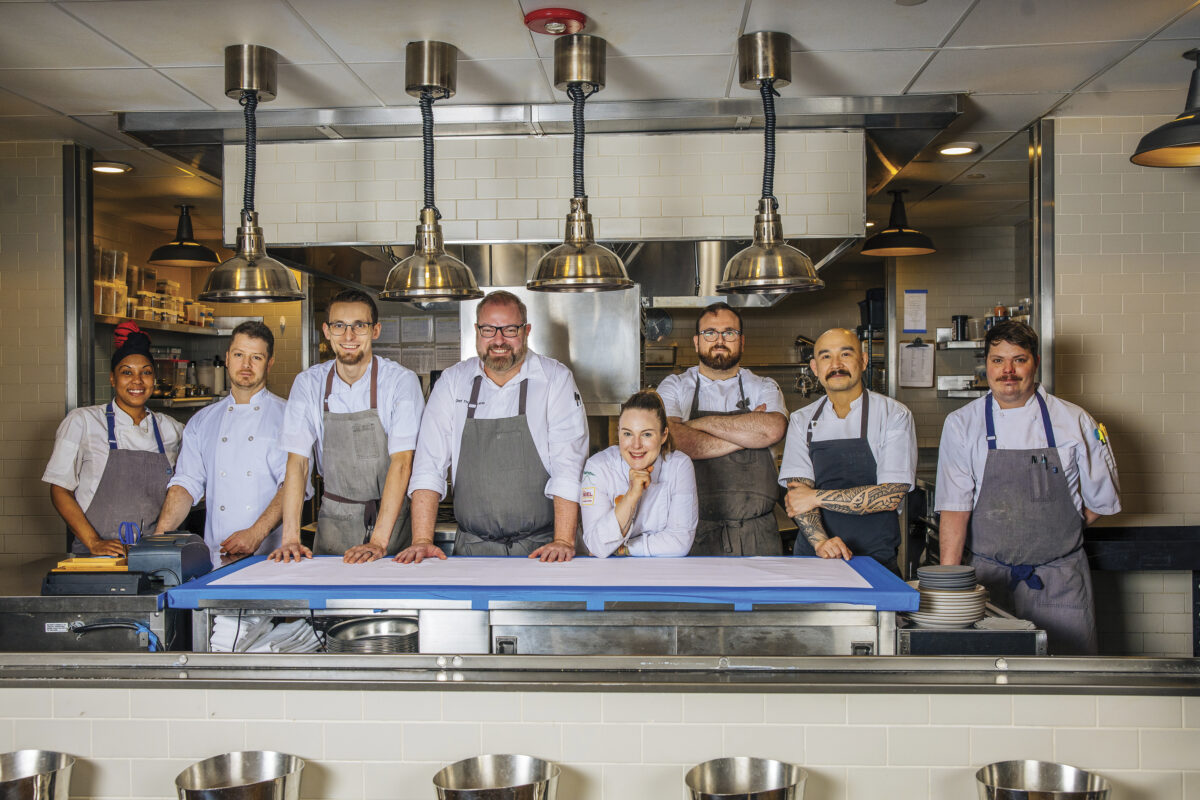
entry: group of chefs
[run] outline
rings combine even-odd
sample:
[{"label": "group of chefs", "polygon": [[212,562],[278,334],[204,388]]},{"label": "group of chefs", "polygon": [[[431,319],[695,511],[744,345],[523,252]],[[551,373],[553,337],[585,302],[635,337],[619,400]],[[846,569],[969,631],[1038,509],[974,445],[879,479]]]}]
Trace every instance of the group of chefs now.
[{"label": "group of chefs", "polygon": [[[863,386],[866,357],[854,332],[834,328],[818,337],[810,365],[826,395],[789,416],[778,384],[739,366],[746,338],[739,311],[719,302],[700,312],[693,341],[700,363],[623,403],[617,426],[618,443],[589,457],[586,411],[569,367],[528,349],[530,326],[523,301],[503,289],[488,294],[476,307],[476,355],[444,371],[425,400],[415,373],[371,351],[380,331],[376,302],[366,293],[347,289],[333,297],[322,329],[335,357],[297,375],[287,401],[266,390],[275,338],[262,322],[245,322],[234,329],[227,356],[230,394],[196,414],[186,426],[146,408],[155,380],[149,338],[132,323],[119,325],[111,365],[112,402],[73,410],[61,424],[45,475],[54,504],[74,534],[74,552],[120,556],[125,522],[156,533],[175,530],[199,501],[206,501],[205,537],[216,565],[232,555],[259,554],[284,562],[325,554],[354,563],[389,557],[406,564],[447,556],[433,541],[438,505],[452,486],[455,523],[454,555],[519,555],[555,563],[585,552],[594,556],[783,555],[774,509],[780,501],[799,528],[794,554],[834,558],[868,555],[896,573],[901,532],[897,508],[914,485],[917,451],[913,415],[903,404]],[[1105,431],[1082,408],[1049,395],[1037,382],[1037,333],[1021,322],[993,325],[984,342],[989,394],[948,415],[942,434],[937,481],[941,564],[971,563],[994,599],[1047,630],[1056,653],[1095,653],[1095,623],[1082,530],[1096,518],[1119,512],[1116,469]],[[301,544],[301,517],[314,466],[324,480],[313,549]],[[780,470],[770,449],[786,437]]]}]

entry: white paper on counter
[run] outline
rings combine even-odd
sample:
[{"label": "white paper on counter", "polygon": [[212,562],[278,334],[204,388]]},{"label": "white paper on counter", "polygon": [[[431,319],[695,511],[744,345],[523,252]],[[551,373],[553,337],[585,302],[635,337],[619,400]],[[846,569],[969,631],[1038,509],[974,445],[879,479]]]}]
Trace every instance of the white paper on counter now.
[{"label": "white paper on counter", "polygon": [[869,582],[843,560],[785,557],[683,558],[577,558],[567,563],[546,563],[522,557],[497,558],[451,557],[445,560],[428,559],[419,564],[402,564],[386,558],[365,564],[347,564],[337,555],[286,563],[263,560],[211,582],[211,586],[386,586],[603,587],[656,587],[761,588],[780,587],[809,588],[871,588]]},{"label": "white paper on counter", "polygon": [[905,289],[904,294],[903,322],[902,333],[927,333],[926,315],[928,290],[924,289]]}]

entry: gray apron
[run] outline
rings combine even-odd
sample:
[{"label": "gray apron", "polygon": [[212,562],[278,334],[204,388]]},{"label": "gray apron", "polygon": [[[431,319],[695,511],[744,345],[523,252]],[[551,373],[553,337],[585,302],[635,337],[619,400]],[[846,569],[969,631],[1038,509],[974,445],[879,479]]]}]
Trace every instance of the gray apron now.
[{"label": "gray apron", "polygon": [[[774,458],[768,448],[741,449],[719,457],[694,460],[698,499],[699,520],[690,556],[781,556],[782,542],[773,509],[781,494]],[[689,419],[712,415],[729,416],[749,413],[749,401],[745,395],[739,370],[738,379],[740,399],[734,412],[699,411],[700,377],[698,373]]]},{"label": "gray apron", "polygon": [[[328,372],[323,400],[323,431],[321,465],[324,488],[317,523],[317,534],[313,549],[314,555],[342,555],[350,548],[368,542],[373,531],[391,460],[388,450],[388,439],[377,410],[377,380],[380,366],[378,357],[373,357],[370,381],[370,408],[359,412],[341,413],[330,412],[328,403],[337,366]],[[411,541],[409,502],[406,496],[386,546],[387,555],[394,555]]]},{"label": "gray apron", "polygon": [[454,486],[454,513],[458,527],[453,551],[455,555],[486,556],[527,555],[554,539],[554,501],[544,495],[549,476],[538,453],[526,419],[527,380],[520,382],[518,416],[497,419],[475,419],[483,375],[475,376],[461,437]]},{"label": "gray apron", "polygon": [[[860,437],[856,439],[838,439],[813,442],[813,429],[829,398],[822,397],[808,427],[806,441],[813,467],[815,488],[836,490],[875,485],[878,481],[877,462],[870,448],[867,437],[869,416],[869,392],[864,389],[862,396]],[[899,516],[894,510],[858,515],[822,509],[820,514],[824,528],[829,535],[840,537],[855,555],[867,555],[877,560],[895,574],[899,574],[896,557],[900,538]],[[798,535],[793,554],[813,556],[815,551],[803,535]]]},{"label": "gray apron", "polygon": [[989,450],[978,499],[970,517],[968,541],[972,555],[967,561],[975,567],[979,582],[987,586],[993,603],[1011,608],[1017,616],[1028,619],[1047,631],[1049,648],[1055,654],[1087,655],[1098,652],[1090,570],[1082,547],[1084,519],[1075,507],[1056,445],[1046,404],[1040,394],[1034,394],[1039,404],[1048,447],[1025,449],[998,449],[990,393],[985,402],[985,418]]},{"label": "gray apron", "polygon": [[[143,533],[152,532],[164,502],[172,469],[166,454],[159,427],[153,413],[149,413],[157,445],[157,452],[119,449],[116,440],[113,404],[109,402],[105,409],[109,450],[108,458],[95,494],[84,514],[101,539],[118,540],[118,527],[123,522],[137,523]],[[77,537],[72,544],[72,552],[77,554],[90,552]]]}]

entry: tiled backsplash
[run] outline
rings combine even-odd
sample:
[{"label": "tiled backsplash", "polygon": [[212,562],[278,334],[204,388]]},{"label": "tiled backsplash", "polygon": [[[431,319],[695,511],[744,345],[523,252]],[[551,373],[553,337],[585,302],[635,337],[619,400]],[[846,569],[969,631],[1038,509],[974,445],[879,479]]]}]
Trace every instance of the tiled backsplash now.
[{"label": "tiled backsplash", "polygon": [[[713,237],[749,238],[762,183],[763,141],[761,129],[727,134],[598,134],[586,138],[585,186],[598,238],[612,240]],[[422,194],[420,143],[419,139],[258,144],[255,205],[267,240],[273,245],[323,243],[411,243]],[[446,138],[436,140],[436,197],[447,242],[559,241],[572,192],[570,136]],[[785,131],[778,133],[775,188],[787,237],[863,235],[864,228],[864,138],[861,131]],[[225,147],[224,226],[226,243],[233,243],[242,202],[244,146]]]},{"label": "tiled backsplash", "polygon": [[805,796],[811,800],[856,800],[874,796],[908,800],[956,800],[977,796],[974,772],[984,764],[1009,759],[1057,760],[1102,773],[1114,785],[1112,800],[1197,800],[1200,796],[1200,699],[1175,697],[960,694],[880,694],[644,693],[199,690],[195,689],[0,689],[0,751],[46,747],[80,756],[72,784],[72,798],[171,798],[174,776],[195,761],[239,749],[276,749],[308,759],[300,797],[345,800],[426,800],[434,795],[431,778],[445,764],[484,753],[525,753],[560,763],[558,797],[572,800],[685,800],[684,773],[696,763],[723,756],[750,755],[794,762],[810,771]]}]

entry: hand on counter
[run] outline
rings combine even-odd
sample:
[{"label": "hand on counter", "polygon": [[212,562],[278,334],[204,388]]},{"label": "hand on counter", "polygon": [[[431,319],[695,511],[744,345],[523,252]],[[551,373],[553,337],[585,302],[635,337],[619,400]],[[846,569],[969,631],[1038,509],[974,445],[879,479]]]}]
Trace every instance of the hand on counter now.
[{"label": "hand on counter", "polygon": [[557,539],[534,550],[528,557],[538,559],[544,562],[564,562],[572,560],[575,556],[576,550],[575,544],[561,541]]},{"label": "hand on counter", "polygon": [[126,547],[118,540],[109,540],[97,538],[96,542],[86,543],[91,555],[103,557],[107,556],[118,557],[126,556]]},{"label": "hand on counter", "polygon": [[795,518],[820,507],[816,489],[802,484],[795,484],[789,487],[785,497],[785,508],[789,517]]},{"label": "hand on counter", "polygon": [[381,558],[385,556],[386,552],[385,548],[370,542],[355,546],[345,552],[343,561],[346,563],[367,563]]},{"label": "hand on counter", "polygon": [[220,543],[221,552],[233,555],[254,555],[263,538],[250,529],[243,529],[232,534]]},{"label": "hand on counter", "polygon": [[298,562],[305,558],[312,558],[312,551],[298,542],[284,543],[281,547],[273,551],[268,557],[270,560],[285,563],[294,560]]},{"label": "hand on counter", "polygon": [[841,537],[831,537],[820,543],[814,549],[816,554],[822,558],[828,559],[833,558],[840,558],[848,560],[852,557],[852,553]]},{"label": "hand on counter", "polygon": [[402,563],[419,563],[426,558],[436,558],[444,560],[448,557],[439,547],[431,543],[418,543],[406,548],[398,553],[393,560]]}]

